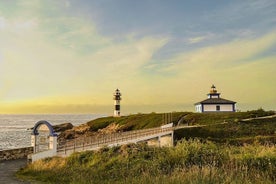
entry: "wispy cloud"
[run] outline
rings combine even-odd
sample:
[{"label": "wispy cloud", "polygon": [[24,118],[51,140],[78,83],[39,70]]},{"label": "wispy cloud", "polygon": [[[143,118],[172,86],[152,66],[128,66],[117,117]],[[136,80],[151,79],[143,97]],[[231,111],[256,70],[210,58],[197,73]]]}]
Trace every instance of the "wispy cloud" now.
[{"label": "wispy cloud", "polygon": [[[175,102],[183,96],[183,90],[187,88],[185,91],[185,98],[188,102],[193,103],[195,98],[199,100],[203,98],[208,89],[209,85],[213,83],[217,84],[219,87],[228,92],[223,95],[231,94],[232,98],[241,99],[245,103],[249,103],[253,101],[265,102],[258,96],[262,93],[267,95],[266,101],[269,105],[271,101],[275,101],[275,98],[271,93],[276,90],[272,83],[276,78],[274,74],[276,71],[276,65],[275,61],[276,57],[275,53],[268,53],[267,57],[262,54],[276,45],[276,35],[274,31],[271,33],[267,34],[255,39],[236,40],[228,43],[210,46],[192,51],[193,52],[183,53],[174,57],[166,62],[171,63],[159,71],[165,74],[169,72],[176,74],[169,77],[165,75],[158,78],[164,82],[159,86],[164,96],[167,93],[164,89],[164,84],[168,90],[169,89],[173,91],[176,98],[171,98],[167,101],[172,101],[175,99]],[[263,90],[257,89],[258,88],[265,88],[265,86],[271,86]],[[169,91],[167,95],[169,96]]]},{"label": "wispy cloud", "polygon": [[[2,97],[8,102],[19,101],[27,102],[25,101],[56,105],[56,103],[69,103],[86,104],[88,100],[91,103],[107,103],[102,94],[103,91],[112,89],[121,86],[133,85],[130,83],[139,83],[144,78],[138,75],[142,67],[148,63],[154,54],[168,42],[168,38],[155,36],[148,36],[137,38],[128,35],[119,43],[101,34],[93,23],[81,19],[77,17],[64,16],[54,17],[40,17],[32,21],[24,18],[20,21],[13,25],[10,20],[5,22],[10,25],[8,29],[3,30],[4,34],[0,35],[2,42],[0,46],[6,45],[0,52],[3,56],[3,61],[0,68],[1,73],[0,80],[5,82],[4,88],[9,89],[2,93]],[[25,34],[15,33],[12,38],[9,31],[14,28],[22,29],[26,28]],[[40,5],[35,3],[30,5],[36,8]],[[92,98],[91,93],[98,97]],[[61,94],[63,100],[59,101]],[[26,6],[30,4],[20,4]]]},{"label": "wispy cloud", "polygon": [[188,42],[189,44],[193,44],[201,42],[205,40],[207,38],[203,36],[199,36],[201,37],[195,37],[188,39]]},{"label": "wispy cloud", "polygon": [[[163,16],[164,20],[148,12],[145,17],[152,16],[148,19],[138,16],[141,12],[137,10],[131,13],[131,19],[125,14],[118,12],[115,17],[120,18],[114,23],[113,11],[123,10],[118,2],[114,8],[110,3],[107,8],[105,3],[93,3],[86,1],[78,1],[80,6],[74,7],[77,2],[65,0],[57,1],[32,0],[28,1],[19,0],[14,3],[7,1],[0,2],[0,95],[1,107],[6,106],[10,111],[19,104],[21,112],[25,105],[30,109],[44,104],[48,110],[54,106],[66,109],[66,106],[91,108],[91,105],[102,106],[112,103],[111,95],[115,88],[121,88],[124,95],[124,104],[133,106],[140,105],[177,104],[184,103],[191,104],[191,110],[194,102],[203,98],[211,83],[217,84],[218,88],[224,90],[222,94],[231,94],[229,99],[244,101],[261,103],[261,91],[266,95],[266,101],[276,101],[273,93],[276,89],[272,83],[275,79],[275,53],[276,37],[275,30],[268,22],[275,19],[273,15],[274,9],[268,7],[275,5],[274,1],[266,0],[265,4],[259,5],[260,1],[246,1],[241,4],[237,3],[218,3],[218,8],[213,9],[212,5],[200,8],[205,16],[199,16],[197,12],[190,11],[194,4],[180,2],[181,6],[187,5],[187,11],[174,12],[176,6],[167,3],[163,4],[168,12]],[[182,24],[178,21],[172,22],[179,17],[191,17]],[[259,20],[252,23],[251,15]],[[159,12],[164,10],[160,1],[159,7]],[[139,9],[143,9],[143,3],[139,3]],[[127,8],[131,11],[130,6],[121,6]],[[266,7],[269,11],[263,12]],[[260,87],[264,89],[257,91]],[[150,5],[147,10],[151,10]]]},{"label": "wispy cloud", "polygon": [[249,40],[248,39],[240,40],[235,40],[230,42],[217,45],[213,45],[202,48],[189,52],[185,53],[185,52],[175,56],[168,61],[172,66],[164,68],[164,71],[173,70],[176,72],[186,68],[190,66],[197,68],[209,68],[211,67],[220,68],[238,65],[242,65],[245,62],[250,62],[253,58],[267,50],[276,44],[276,35],[274,31],[273,32],[258,38]]},{"label": "wispy cloud", "polygon": [[37,27],[37,23],[38,24],[36,19],[8,19],[4,17],[0,17],[0,30],[3,31],[7,31],[19,33],[23,33],[22,32],[31,30]]}]

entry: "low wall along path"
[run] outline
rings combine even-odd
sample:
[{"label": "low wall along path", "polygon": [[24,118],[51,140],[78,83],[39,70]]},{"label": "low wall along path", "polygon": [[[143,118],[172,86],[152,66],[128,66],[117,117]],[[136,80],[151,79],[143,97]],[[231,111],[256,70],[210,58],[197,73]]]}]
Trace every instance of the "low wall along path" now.
[{"label": "low wall along path", "polygon": [[33,153],[33,147],[26,147],[22,148],[12,149],[4,150],[0,151],[0,161],[5,160],[12,160],[24,158],[27,158],[27,156]]},{"label": "low wall along path", "polygon": [[15,173],[21,168],[25,167],[27,164],[27,157],[28,155],[33,153],[33,147],[24,147],[26,148],[21,148],[5,150],[0,151],[0,184],[28,184],[29,182],[22,181],[18,180],[15,176]]}]

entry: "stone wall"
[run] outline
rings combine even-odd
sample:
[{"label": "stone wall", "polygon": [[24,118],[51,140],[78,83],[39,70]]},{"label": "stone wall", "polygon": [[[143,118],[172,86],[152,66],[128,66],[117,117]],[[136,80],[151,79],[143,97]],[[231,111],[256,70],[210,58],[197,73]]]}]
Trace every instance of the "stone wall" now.
[{"label": "stone wall", "polygon": [[0,151],[0,161],[3,160],[11,160],[23,158],[27,158],[27,154],[28,155],[33,153],[33,147],[23,147],[25,148],[21,148],[5,150]]},{"label": "stone wall", "polygon": [[173,144],[173,140],[172,135],[165,135],[167,136],[163,136],[159,138],[160,140],[159,139],[160,143],[160,147],[173,147],[174,145]]},{"label": "stone wall", "polygon": [[164,147],[173,147],[173,135],[164,135],[166,136],[162,136],[151,139],[147,141],[146,141],[149,146]]}]

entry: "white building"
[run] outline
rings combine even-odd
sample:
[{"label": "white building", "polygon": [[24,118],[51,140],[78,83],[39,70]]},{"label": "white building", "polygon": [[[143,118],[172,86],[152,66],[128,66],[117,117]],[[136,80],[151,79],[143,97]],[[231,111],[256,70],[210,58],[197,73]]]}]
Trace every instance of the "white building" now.
[{"label": "white building", "polygon": [[220,98],[220,93],[217,93],[216,87],[213,84],[211,88],[211,89],[207,99],[202,101],[195,104],[195,108],[196,112],[202,113],[207,112],[234,112],[236,111],[236,107],[235,106],[236,102]]}]

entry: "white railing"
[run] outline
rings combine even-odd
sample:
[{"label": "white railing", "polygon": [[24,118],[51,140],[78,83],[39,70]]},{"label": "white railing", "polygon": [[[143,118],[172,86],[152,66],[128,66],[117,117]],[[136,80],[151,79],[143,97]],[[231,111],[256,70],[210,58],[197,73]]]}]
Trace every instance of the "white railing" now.
[{"label": "white railing", "polygon": [[159,128],[155,128],[140,130],[131,131],[119,133],[113,133],[111,134],[94,136],[71,140],[61,143],[59,143],[57,150],[58,151],[58,155],[66,155],[76,151],[93,150],[106,146],[111,146],[124,144],[133,142],[137,142],[149,139],[160,136],[171,134],[175,128],[173,127],[169,127],[163,128],[157,127]]}]

